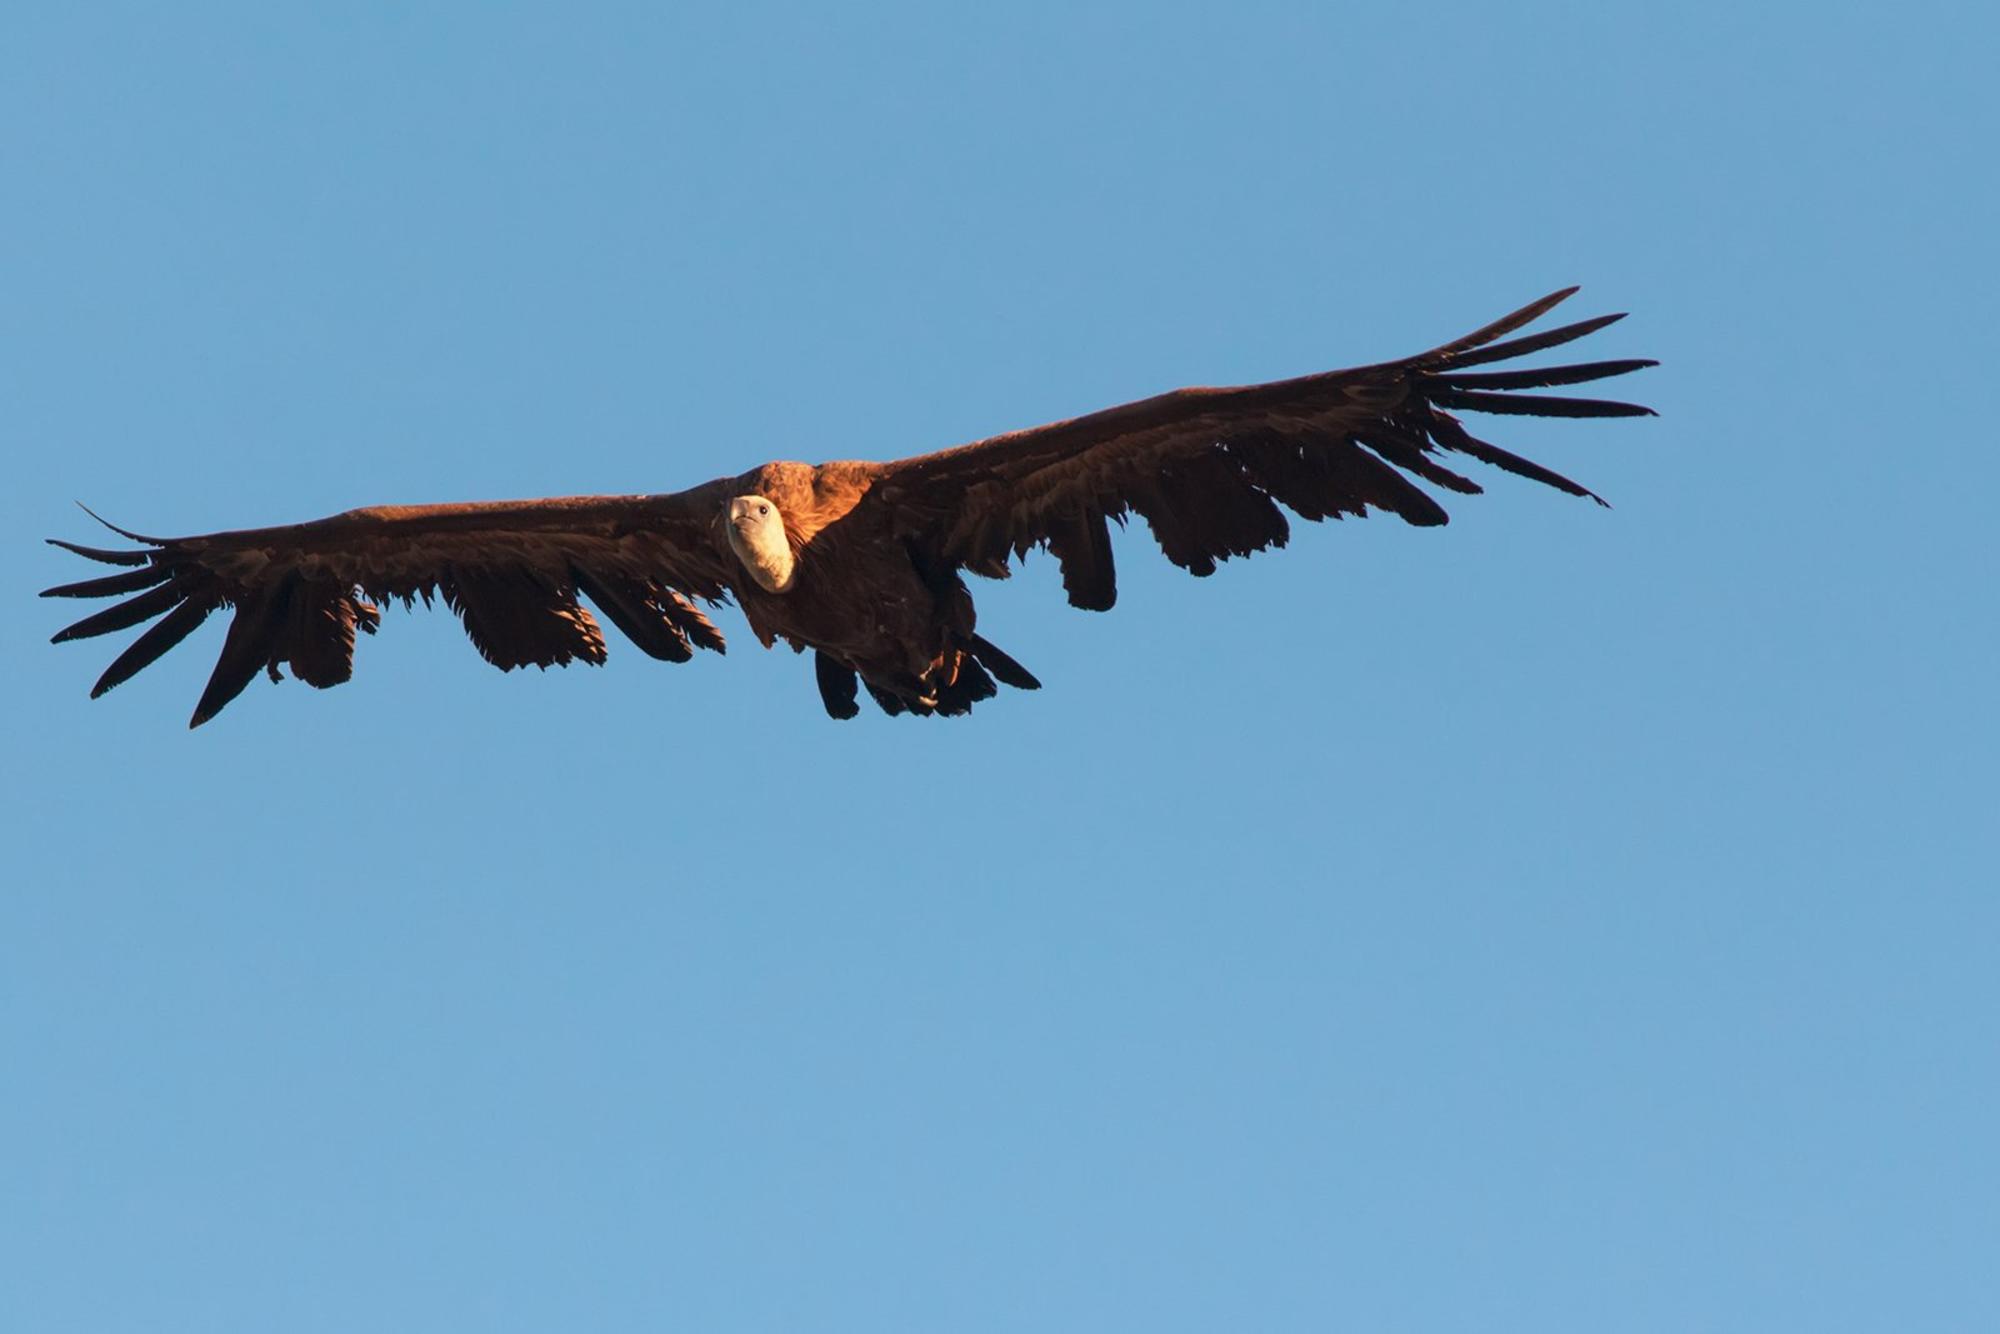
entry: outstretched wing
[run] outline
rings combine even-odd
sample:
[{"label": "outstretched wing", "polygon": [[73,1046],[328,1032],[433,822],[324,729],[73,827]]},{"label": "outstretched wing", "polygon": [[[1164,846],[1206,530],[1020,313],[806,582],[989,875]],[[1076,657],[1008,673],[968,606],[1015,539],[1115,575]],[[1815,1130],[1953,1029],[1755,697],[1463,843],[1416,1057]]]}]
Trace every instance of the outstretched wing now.
[{"label": "outstretched wing", "polygon": [[1216,561],[1286,544],[1290,528],[1280,505],[1311,521],[1387,510],[1418,526],[1446,523],[1444,509],[1412,477],[1464,495],[1482,488],[1439,460],[1458,453],[1575,495],[1603,501],[1571,480],[1474,436],[1451,411],[1579,417],[1652,415],[1650,409],[1614,401],[1515,393],[1595,380],[1654,365],[1651,360],[1623,360],[1487,372],[1471,369],[1569,343],[1623,317],[1607,315],[1507,341],[1496,341],[1537,319],[1577,290],[1569,287],[1444,346],[1400,361],[1245,387],[1192,388],[890,465],[873,498],[894,508],[897,532],[941,561],[994,577],[1005,577],[1009,559],[1043,545],[1059,559],[1069,602],[1094,611],[1111,608],[1117,591],[1107,521],[1139,513],[1170,560],[1198,575],[1213,573]]},{"label": "outstretched wing", "polygon": [[83,639],[153,621],[113,662],[91,691],[100,696],[158,659],[221,607],[234,608],[222,651],[189,725],[200,726],[238,695],[261,668],[278,680],[281,664],[310,685],[329,688],[350,678],[356,630],[375,632],[382,598],[445,600],[483,656],[500,669],[604,662],[605,639],[579,593],[650,656],[686,662],[695,646],[723,651],[723,638],[689,598],[721,598],[727,570],[709,529],[727,484],[711,485],[665,496],[555,498],[529,501],[362,509],[299,525],[163,539],[116,531],[145,546],[134,550],[102,550],[53,539],[54,545],[128,571],[46,590],[42,596],[93,598],[134,595],[64,629],[53,640]]}]

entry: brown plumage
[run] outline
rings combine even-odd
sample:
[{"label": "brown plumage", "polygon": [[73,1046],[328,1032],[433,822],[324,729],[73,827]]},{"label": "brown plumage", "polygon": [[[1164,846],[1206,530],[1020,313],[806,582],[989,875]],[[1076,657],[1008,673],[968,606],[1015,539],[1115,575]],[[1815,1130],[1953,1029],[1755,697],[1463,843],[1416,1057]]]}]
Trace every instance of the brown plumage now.
[{"label": "brown plumage", "polygon": [[1447,514],[1411,477],[1461,495],[1482,489],[1442,461],[1455,453],[1592,500],[1583,486],[1470,434],[1449,411],[1583,417],[1651,415],[1631,403],[1517,392],[1583,383],[1656,364],[1634,359],[1482,373],[1469,369],[1558,346],[1611,324],[1615,314],[1501,342],[1573,293],[1555,293],[1448,345],[1399,361],[1245,387],[1184,389],[1089,415],[896,462],[773,463],[674,494],[360,509],[309,523],[163,540],[115,530],[143,547],[127,551],[54,544],[126,571],[46,590],[44,597],[130,597],[57,633],[56,643],[154,622],[107,669],[91,693],[101,695],[153,662],[220,608],[234,609],[220,656],[190,724],[207,722],[262,670],[326,688],[349,679],[356,632],[375,633],[382,599],[443,598],[484,658],[501,669],[604,662],[606,639],[586,601],[649,656],[678,663],[725,643],[696,603],[736,599],[760,642],[815,649],[815,676],[829,715],[854,717],[861,687],[889,714],[962,714],[1004,685],[1035,690],[1036,678],[979,634],[963,572],[999,578],[1036,546],[1055,555],[1072,605],[1106,611],[1117,598],[1110,525],[1137,513],[1171,562],[1202,576],[1219,561],[1286,544],[1289,512],[1310,521],[1387,510],[1416,525],[1443,525]]}]

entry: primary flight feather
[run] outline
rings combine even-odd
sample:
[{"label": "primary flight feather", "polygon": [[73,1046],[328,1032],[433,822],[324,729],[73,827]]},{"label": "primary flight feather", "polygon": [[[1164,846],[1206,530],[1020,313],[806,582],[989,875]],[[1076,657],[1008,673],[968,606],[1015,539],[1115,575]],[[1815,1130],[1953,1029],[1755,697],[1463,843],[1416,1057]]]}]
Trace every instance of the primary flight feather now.
[{"label": "primary flight feather", "polygon": [[91,692],[100,696],[158,659],[221,607],[234,609],[219,657],[189,725],[210,720],[262,670],[326,688],[350,678],[356,631],[375,632],[381,599],[444,599],[484,658],[500,668],[604,662],[606,639],[585,600],[648,655],[677,663],[725,642],[697,604],[735,599],[761,643],[815,649],[815,677],[828,714],[852,718],[863,686],[887,713],[960,715],[1004,685],[1035,690],[1037,678],[979,634],[963,572],[998,578],[1036,546],[1055,555],[1072,605],[1106,611],[1117,596],[1109,523],[1138,513],[1170,561],[1202,576],[1219,561],[1287,543],[1287,510],[1309,521],[1386,510],[1415,525],[1443,525],[1447,513],[1412,478],[1464,495],[1482,488],[1440,461],[1454,453],[1592,500],[1585,487],[1471,434],[1451,411],[1579,417],[1652,415],[1633,403],[1517,392],[1585,383],[1657,364],[1649,360],[1613,360],[1530,369],[1474,371],[1570,342],[1622,318],[1614,314],[1506,340],[1572,294],[1570,287],[1448,344],[1398,361],[1250,386],[1184,389],[1081,417],[895,462],[766,463],[744,474],[673,494],[362,508],[310,523],[166,539],[117,531],[142,547],[110,551],[52,539],[59,547],[127,571],[45,590],[46,597],[130,597],[55,634],[56,643],[152,623],[109,666]]}]

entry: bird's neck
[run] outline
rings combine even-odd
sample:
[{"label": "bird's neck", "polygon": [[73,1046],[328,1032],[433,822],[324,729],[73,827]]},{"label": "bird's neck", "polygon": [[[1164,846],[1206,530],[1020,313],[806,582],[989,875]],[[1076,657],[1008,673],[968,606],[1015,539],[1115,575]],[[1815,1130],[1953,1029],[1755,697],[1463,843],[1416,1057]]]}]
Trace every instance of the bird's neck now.
[{"label": "bird's neck", "polygon": [[782,532],[763,529],[747,536],[733,528],[729,532],[730,545],[754,581],[767,592],[782,593],[790,591],[796,579],[796,558]]}]

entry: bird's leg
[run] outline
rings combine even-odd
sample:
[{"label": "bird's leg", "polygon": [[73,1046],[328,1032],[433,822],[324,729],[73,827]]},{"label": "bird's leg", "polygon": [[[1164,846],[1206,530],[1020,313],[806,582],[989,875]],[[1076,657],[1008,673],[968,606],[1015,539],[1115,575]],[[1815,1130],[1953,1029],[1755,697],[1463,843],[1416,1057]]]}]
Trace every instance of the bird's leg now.
[{"label": "bird's leg", "polygon": [[929,663],[916,679],[919,692],[917,697],[921,703],[930,708],[937,708],[942,693],[956,686],[960,673],[963,655],[959,650],[947,648]]}]

